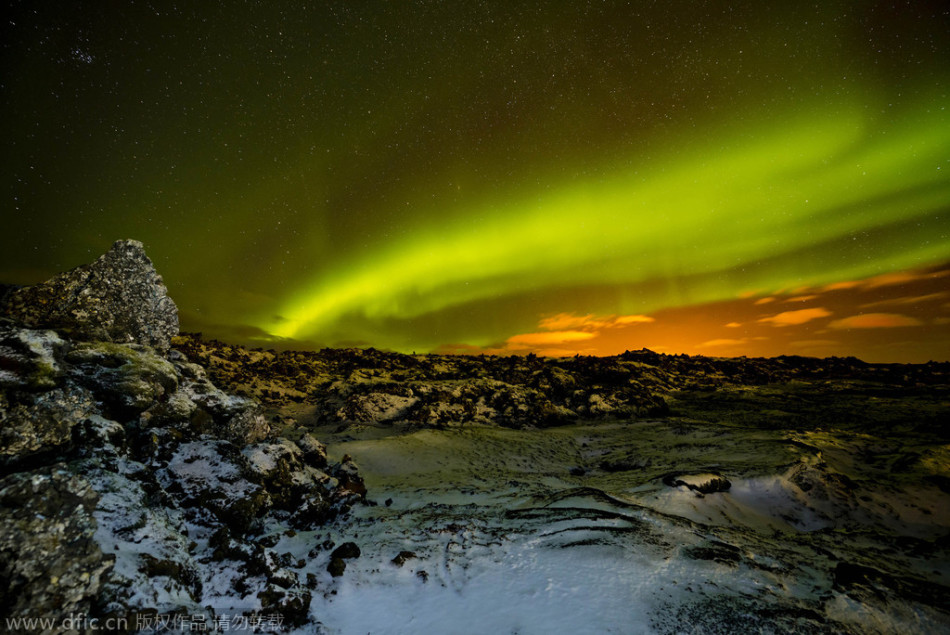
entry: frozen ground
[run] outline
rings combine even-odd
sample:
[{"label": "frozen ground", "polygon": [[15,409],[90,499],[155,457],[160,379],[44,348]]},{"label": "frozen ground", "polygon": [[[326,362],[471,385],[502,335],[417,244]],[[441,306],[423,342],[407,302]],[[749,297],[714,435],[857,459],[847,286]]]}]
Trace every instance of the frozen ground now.
[{"label": "frozen ground", "polygon": [[[326,633],[719,633],[774,632],[929,633],[950,632],[948,612],[950,496],[926,478],[950,459],[950,447],[931,441],[914,442],[846,431],[782,431],[673,418],[664,420],[584,424],[541,430],[515,430],[477,426],[443,430],[417,430],[372,426],[347,430],[315,429],[333,454],[357,456],[374,506],[358,507],[349,522],[281,538],[275,549],[298,554],[320,582],[310,610]],[[362,555],[349,561],[342,577],[327,574],[328,549],[314,555],[314,544],[356,542]]]}]

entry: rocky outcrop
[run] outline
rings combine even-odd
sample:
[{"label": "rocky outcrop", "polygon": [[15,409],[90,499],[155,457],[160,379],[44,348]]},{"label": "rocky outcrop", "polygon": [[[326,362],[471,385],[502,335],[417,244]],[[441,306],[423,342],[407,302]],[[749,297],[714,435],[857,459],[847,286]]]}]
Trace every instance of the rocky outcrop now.
[{"label": "rocky outcrop", "polygon": [[[344,513],[366,493],[353,461],[331,464],[321,443],[308,434],[294,431],[297,442],[279,436],[280,425],[266,416],[258,400],[226,393],[209,380],[204,369],[167,345],[178,329],[174,306],[138,243],[124,240],[96,262],[31,288],[14,290],[4,305],[8,318],[0,318],[0,604],[6,617],[44,617],[61,625],[68,616],[116,617],[138,625],[143,615],[198,615],[212,621],[214,606],[234,614],[265,611],[288,627],[308,621],[311,591],[319,583],[296,573],[306,563],[277,548],[276,531],[312,530]],[[50,632],[72,632],[67,626]]]},{"label": "rocky outcrop", "polygon": [[499,425],[512,428],[557,426],[581,420],[628,420],[646,417],[664,417],[670,410],[662,391],[669,389],[654,371],[636,363],[622,363],[606,357],[606,361],[541,359],[533,356],[500,358],[427,355],[408,355],[356,349],[275,353],[204,341],[190,334],[175,338],[175,347],[208,367],[211,378],[234,391],[252,395],[271,406],[279,407],[295,403],[313,405],[313,414],[320,423],[358,424],[381,423],[437,428],[473,424]]},{"label": "rocky outcrop", "polygon": [[[192,333],[175,337],[174,346],[208,368],[209,378],[232,391],[253,396],[271,407],[305,409],[316,423],[344,425],[382,424],[437,428],[474,424],[541,428],[578,422],[604,420],[629,421],[688,414],[696,407],[696,415],[706,417],[721,412],[734,420],[740,407],[747,406],[750,423],[760,424],[762,411],[769,408],[768,386],[807,386],[821,393],[829,381],[842,394],[841,407],[826,412],[830,421],[851,420],[866,425],[846,398],[870,392],[892,399],[926,393],[950,380],[950,364],[869,364],[853,358],[822,359],[788,356],[773,358],[714,358],[659,354],[645,349],[608,357],[540,358],[534,355],[502,357],[490,356],[408,355],[369,349],[327,349],[319,351],[269,351],[207,341]],[[802,423],[791,403],[777,426],[785,427]],[[806,401],[797,407],[804,414]]]},{"label": "rocky outcrop", "polygon": [[0,300],[0,313],[28,327],[54,329],[77,339],[141,344],[164,350],[169,348],[171,338],[178,333],[177,307],[169,296],[162,279],[156,272],[141,243],[133,240],[116,241],[109,251],[94,262],[58,275],[43,283],[8,291]]}]

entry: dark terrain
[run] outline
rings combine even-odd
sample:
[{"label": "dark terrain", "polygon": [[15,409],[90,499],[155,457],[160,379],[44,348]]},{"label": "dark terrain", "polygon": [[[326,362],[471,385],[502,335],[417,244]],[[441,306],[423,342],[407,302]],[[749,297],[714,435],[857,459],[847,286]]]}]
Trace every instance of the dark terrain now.
[{"label": "dark terrain", "polygon": [[[950,631],[950,364],[869,364],[853,358],[724,359],[660,355],[644,349],[604,358],[475,357],[401,354],[356,349],[291,352],[252,350],[178,333],[177,310],[139,243],[121,240],[99,260],[32,287],[0,287],[0,600],[6,632],[95,632],[64,620],[77,616],[120,620],[128,632],[165,632],[203,626],[221,631],[236,618],[255,619],[257,631],[412,633],[578,632],[671,633],[929,633]],[[46,626],[8,620],[50,618]]]},{"label": "dark terrain", "polygon": [[[328,442],[331,454],[349,453],[359,458],[369,490],[376,500],[395,499],[393,506],[359,513],[354,523],[374,535],[382,523],[406,523],[430,536],[442,523],[509,535],[543,519],[542,527],[572,522],[570,545],[619,544],[642,551],[650,540],[627,532],[648,518],[666,525],[676,540],[652,539],[662,561],[707,563],[710,572],[683,564],[678,576],[699,575],[689,594],[661,618],[621,615],[637,632],[727,632],[929,632],[950,628],[945,599],[950,596],[950,385],[950,364],[869,364],[853,358],[722,359],[660,355],[644,349],[609,358],[469,357],[395,354],[368,349],[281,352],[250,350],[183,334],[174,347],[206,366],[217,383],[260,400],[290,434],[312,431]],[[734,590],[761,576],[768,595],[749,597]],[[397,546],[431,549],[431,539],[420,537]],[[641,519],[627,530],[602,525]],[[436,520],[418,515],[442,504]],[[508,521],[492,520],[500,507]]]}]

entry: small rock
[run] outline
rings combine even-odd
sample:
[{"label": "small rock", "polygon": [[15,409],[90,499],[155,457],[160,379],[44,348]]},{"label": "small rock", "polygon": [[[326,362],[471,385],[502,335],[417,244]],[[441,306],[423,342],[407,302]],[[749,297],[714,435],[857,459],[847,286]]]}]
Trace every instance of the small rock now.
[{"label": "small rock", "polygon": [[332,557],[327,567],[327,571],[330,573],[332,577],[337,577],[342,576],[344,572],[346,567],[346,563],[342,558],[338,557]]},{"label": "small rock", "polygon": [[360,557],[361,551],[359,547],[353,542],[345,542],[335,549],[331,554],[331,558],[340,558],[347,559]]},{"label": "small rock", "polygon": [[416,554],[413,551],[403,550],[396,556],[390,561],[400,568],[406,562],[411,559],[417,558]]}]

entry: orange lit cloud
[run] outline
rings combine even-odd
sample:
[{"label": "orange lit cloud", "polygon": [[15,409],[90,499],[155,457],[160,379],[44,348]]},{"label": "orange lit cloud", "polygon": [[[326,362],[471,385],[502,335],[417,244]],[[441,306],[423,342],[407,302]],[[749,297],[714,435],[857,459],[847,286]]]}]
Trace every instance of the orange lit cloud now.
[{"label": "orange lit cloud", "polygon": [[650,323],[656,321],[653,317],[642,315],[623,315],[615,318],[610,326],[619,326],[640,323]]},{"label": "orange lit cloud", "polygon": [[874,277],[863,282],[863,286],[873,289],[884,286],[899,285],[904,285],[927,277],[931,277],[934,274],[923,274],[916,272],[895,272]]},{"label": "orange lit cloud", "polygon": [[905,285],[923,281],[933,281],[950,275],[950,270],[945,269],[937,271],[907,271],[884,274],[863,280],[843,281],[830,284],[823,287],[823,291],[843,290],[856,288],[875,289],[883,287]]},{"label": "orange lit cloud", "polygon": [[862,303],[861,308],[870,308],[882,306],[889,306],[912,305],[920,304],[926,302],[941,300],[950,297],[950,293],[946,292],[937,292],[918,296],[905,296],[881,300],[863,304]]},{"label": "orange lit cloud", "polygon": [[644,315],[627,315],[598,317],[591,314],[580,316],[569,313],[562,313],[539,320],[539,329],[554,331],[568,330],[572,329],[594,331],[606,328],[613,328],[633,324],[655,322],[654,318]]},{"label": "orange lit cloud", "polygon": [[719,338],[721,339],[715,339],[704,342],[698,345],[699,348],[711,348],[742,345],[749,341],[745,338],[739,339]]},{"label": "orange lit cloud", "polygon": [[782,327],[796,325],[800,325],[813,320],[830,316],[832,313],[824,308],[819,307],[815,308],[803,309],[784,312],[757,320],[759,323],[769,323],[773,325]]},{"label": "orange lit cloud", "polygon": [[600,337],[603,331],[611,329],[624,329],[635,325],[652,323],[656,320],[649,316],[636,314],[622,315],[596,316],[592,314],[580,315],[569,313],[562,313],[543,318],[538,323],[539,332],[519,334],[508,338],[498,353],[522,352],[528,350],[534,350],[542,356],[564,356],[578,354],[597,354],[597,348],[574,349],[564,348],[580,342],[585,342]]},{"label": "orange lit cloud", "polygon": [[849,317],[832,321],[828,326],[833,329],[865,329],[921,326],[922,322],[915,318],[898,314],[882,313],[869,313]]},{"label": "orange lit cloud", "polygon": [[760,291],[724,301],[654,310],[648,315],[629,313],[564,312],[539,315],[535,327],[493,345],[472,346],[460,344],[443,347],[441,351],[468,354],[480,353],[504,355],[533,353],[543,357],[567,357],[575,355],[614,355],[644,347],[662,353],[719,356],[771,356],[795,354],[820,357],[852,355],[871,362],[911,361],[922,362],[935,358],[946,359],[950,348],[950,292],[947,285],[950,266],[948,262],[943,269],[905,272],[811,288],[793,288],[765,295]]},{"label": "orange lit cloud", "polygon": [[553,331],[521,334],[510,337],[506,341],[507,346],[513,350],[543,346],[549,346],[559,344],[589,340],[594,338],[597,334],[592,332],[573,330],[567,330],[565,331]]},{"label": "orange lit cloud", "polygon": [[853,289],[858,287],[861,285],[861,281],[841,281],[826,285],[822,287],[822,291],[836,291]]}]

